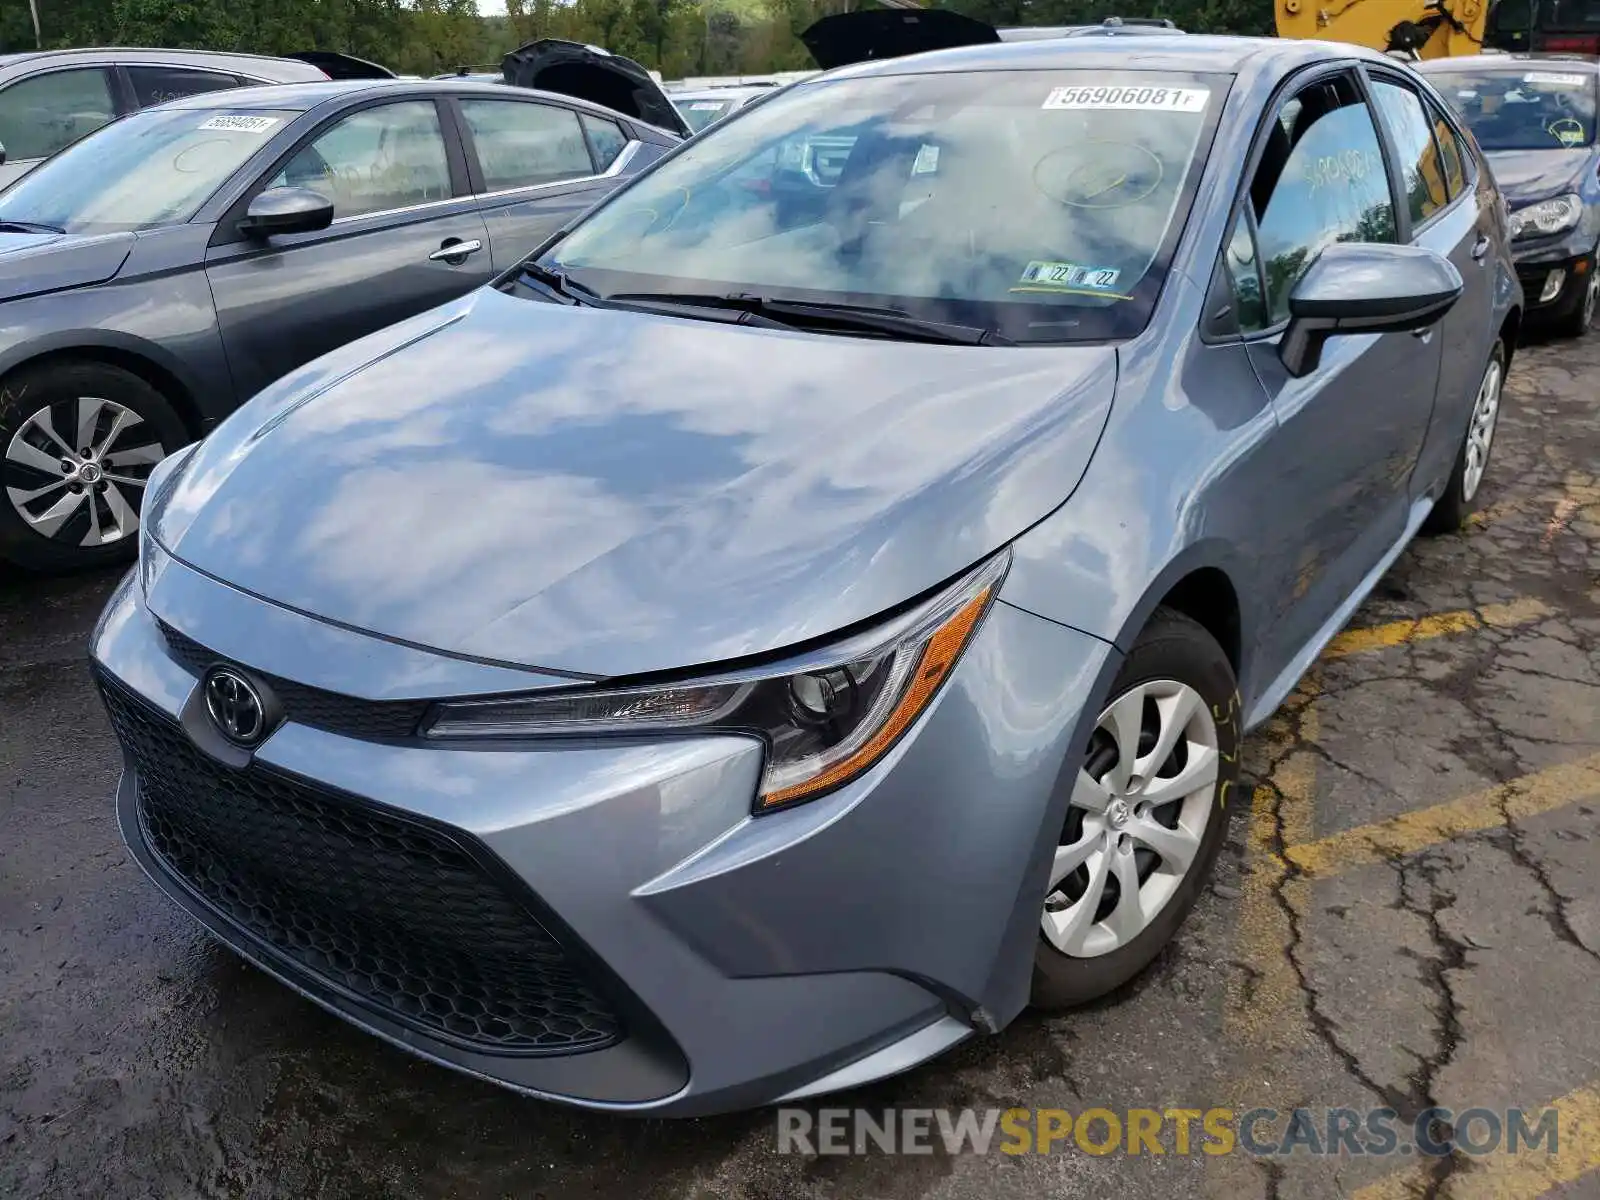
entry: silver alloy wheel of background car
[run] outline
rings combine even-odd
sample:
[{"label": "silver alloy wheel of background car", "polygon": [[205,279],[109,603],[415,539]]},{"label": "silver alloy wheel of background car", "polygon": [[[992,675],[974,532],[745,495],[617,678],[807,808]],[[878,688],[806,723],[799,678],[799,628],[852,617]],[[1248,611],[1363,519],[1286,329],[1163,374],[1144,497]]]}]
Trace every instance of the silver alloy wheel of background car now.
[{"label": "silver alloy wheel of background car", "polygon": [[1101,714],[1070,802],[1066,830],[1054,856],[1042,920],[1043,936],[1061,953],[1078,958],[1097,957],[1125,946],[1146,929],[1175,894],[1198,855],[1212,810],[1219,765],[1218,731],[1208,704],[1194,688],[1175,680],[1163,679],[1139,683],[1114,699]]},{"label": "silver alloy wheel of background car", "polygon": [[1504,374],[1503,367],[1499,358],[1491,358],[1482,380],[1469,423],[1461,488],[1463,501],[1470,502],[1480,487],[1488,461],[1497,424]]},{"label": "silver alloy wheel of background car", "polygon": [[1590,271],[1582,302],[1581,317],[1581,329],[1585,331],[1591,327],[1597,308],[1600,304],[1600,259],[1597,259],[1597,267]]},{"label": "silver alloy wheel of background car", "polygon": [[6,449],[7,497],[25,524],[43,537],[82,547],[106,546],[130,536],[138,527],[140,505],[147,475],[167,452],[148,424],[134,410],[110,400],[82,396],[74,402],[52,404],[35,412],[20,425]]}]

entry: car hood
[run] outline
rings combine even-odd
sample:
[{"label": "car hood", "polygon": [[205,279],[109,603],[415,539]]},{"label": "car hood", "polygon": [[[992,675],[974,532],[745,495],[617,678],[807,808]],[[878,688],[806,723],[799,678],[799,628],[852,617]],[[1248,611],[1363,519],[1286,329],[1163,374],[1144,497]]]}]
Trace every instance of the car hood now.
[{"label": "car hood", "polygon": [[985,22],[945,9],[865,9],[826,16],[811,25],[799,36],[819,67],[826,70],[865,61],[894,58],[929,51],[1000,42],[1000,33]]},{"label": "car hood", "polygon": [[114,277],[127,259],[137,237],[132,233],[116,233],[90,236],[0,232],[0,298],[12,299],[101,283]]},{"label": "car hood", "polygon": [[289,53],[286,57],[304,62],[320,70],[332,80],[378,79],[391,79],[397,77],[392,70],[380,64],[338,52],[312,50]]},{"label": "car hood", "polygon": [[641,64],[598,47],[559,39],[538,39],[507,53],[502,60],[503,77],[507,84],[568,95],[595,103],[687,138],[693,134],[658,83]]},{"label": "car hood", "polygon": [[1485,152],[1496,180],[1509,205],[1516,207],[1570,191],[1577,191],[1584,175],[1595,168],[1596,158],[1594,152],[1560,148],[1547,150],[1506,150]]},{"label": "car hood", "polygon": [[332,355],[256,398],[215,430],[183,466],[154,516],[154,536],[179,559],[229,584],[308,614],[407,643],[485,660],[604,677],[670,670],[764,654],[830,635],[896,608],[981,560],[1063,503],[1081,478],[1109,413],[1117,355],[1112,348],[974,348],[815,335],[529,301],[486,290]]}]

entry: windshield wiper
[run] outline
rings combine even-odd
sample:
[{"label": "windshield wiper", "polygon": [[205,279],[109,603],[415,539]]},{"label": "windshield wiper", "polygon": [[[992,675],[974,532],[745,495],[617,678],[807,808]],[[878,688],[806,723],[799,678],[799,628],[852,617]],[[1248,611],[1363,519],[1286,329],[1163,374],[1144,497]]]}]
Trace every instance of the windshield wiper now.
[{"label": "windshield wiper", "polygon": [[829,302],[798,301],[739,292],[725,295],[690,293],[619,293],[606,296],[605,301],[638,305],[653,302],[676,307],[698,307],[737,311],[774,319],[793,327],[831,329],[843,332],[872,332],[909,340],[972,345],[1010,345],[1015,344],[991,328],[927,320],[896,308]]},{"label": "windshield wiper", "polygon": [[530,260],[522,265],[520,274],[540,285],[546,290],[575,304],[597,305],[602,300],[597,293],[572,279],[565,273]]},{"label": "windshield wiper", "polygon": [[40,223],[0,219],[0,232],[64,234],[65,230],[61,227]]}]

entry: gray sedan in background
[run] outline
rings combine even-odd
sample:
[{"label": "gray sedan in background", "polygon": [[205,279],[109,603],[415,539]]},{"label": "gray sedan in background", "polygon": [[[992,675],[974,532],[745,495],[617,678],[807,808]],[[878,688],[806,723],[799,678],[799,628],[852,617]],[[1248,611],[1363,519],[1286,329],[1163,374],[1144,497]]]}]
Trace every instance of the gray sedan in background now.
[{"label": "gray sedan in background", "polygon": [[[797,84],[683,144],[496,283],[301,367],[159,469],[147,492],[140,564],[111,599],[91,651],[125,761],[116,807],[129,848],[154,881],[228,944],[320,1005],[414,1053],[534,1094],[599,1108],[681,1115],[800,1097],[878,1079],[1012,1021],[1027,1004],[1062,1007],[1107,994],[1149,965],[1191,910],[1240,806],[1240,738],[1268,717],[1416,532],[1457,529],[1480,496],[1522,307],[1505,215],[1483,160],[1430,87],[1387,56],[1315,42],[1145,35],[1136,54],[1101,36],[981,46],[866,64]],[[837,168],[812,194],[754,186],[816,137],[839,148]]]},{"label": "gray sedan in background", "polygon": [[0,557],[44,570],[131,556],[145,478],[162,455],[196,439],[240,403],[289,370],[355,338],[468,292],[536,248],[552,231],[679,140],[642,120],[568,96],[494,85],[360,80],[211,92],[129,115],[68,148],[0,194],[0,516]]}]

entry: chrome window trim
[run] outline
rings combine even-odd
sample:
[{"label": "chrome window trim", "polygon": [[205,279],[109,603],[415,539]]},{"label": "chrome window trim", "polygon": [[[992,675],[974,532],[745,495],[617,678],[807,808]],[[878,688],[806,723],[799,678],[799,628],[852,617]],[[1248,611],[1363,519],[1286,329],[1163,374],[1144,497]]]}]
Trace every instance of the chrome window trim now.
[{"label": "chrome window trim", "polygon": [[478,199],[496,199],[526,193],[536,193],[547,189],[573,186],[616,177],[638,151],[643,143],[636,139],[630,139],[605,171],[599,173],[536,184],[527,185],[476,194]]},{"label": "chrome window trim", "polygon": [[447,205],[468,203],[475,198],[466,194],[412,205],[374,211],[334,218],[329,227],[344,223],[418,212]]}]

